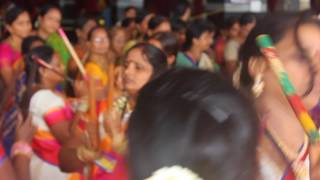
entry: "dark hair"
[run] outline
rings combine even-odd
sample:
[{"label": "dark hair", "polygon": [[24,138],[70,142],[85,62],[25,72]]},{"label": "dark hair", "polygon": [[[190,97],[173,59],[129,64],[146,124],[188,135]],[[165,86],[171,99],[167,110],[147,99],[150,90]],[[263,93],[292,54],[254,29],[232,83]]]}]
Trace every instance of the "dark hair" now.
[{"label": "dark hair", "polygon": [[239,19],[236,17],[230,17],[228,18],[227,18],[223,26],[223,29],[227,29],[227,30],[232,28],[236,23],[239,23]]},{"label": "dark hair", "polygon": [[186,33],[186,40],[184,49],[187,50],[188,50],[192,47],[193,39],[195,38],[199,38],[203,33],[208,32],[215,32],[216,29],[213,23],[210,22],[205,20],[195,20],[188,25]]},{"label": "dark hair", "polygon": [[231,84],[212,73],[206,71],[186,69],[182,70],[173,69],[144,86],[140,92],[135,109],[130,118],[128,128],[129,150],[129,167],[132,180],[139,180],[149,177],[154,172],[162,167],[178,165],[188,168],[197,174],[203,179],[209,179],[230,180],[234,179],[245,180],[251,180],[255,178],[256,162],[256,151],[258,132],[258,125],[259,121],[251,102],[234,89]]},{"label": "dark hair", "polygon": [[4,20],[5,24],[11,25],[19,16],[20,15],[25,12],[27,12],[26,10],[18,6],[14,6],[14,5],[11,7],[9,7],[5,14]]},{"label": "dark hair", "polygon": [[249,74],[248,65],[249,61],[251,57],[259,57],[263,56],[259,48],[256,44],[256,37],[261,34],[268,34],[272,39],[275,44],[279,42],[283,37],[289,29],[293,27],[296,19],[292,15],[282,14],[270,14],[263,18],[258,21],[257,24],[249,34],[244,44],[240,47],[239,54],[239,59],[242,63],[242,66],[240,78],[241,85],[248,88],[252,86],[253,80]]},{"label": "dark hair", "polygon": [[30,35],[32,36],[29,36],[23,39],[21,47],[22,51],[22,54],[27,54],[31,49],[32,44],[35,42],[41,42],[44,46],[45,42],[42,38],[39,38],[41,37],[34,35]]},{"label": "dark hair", "polygon": [[122,20],[121,23],[121,27],[127,28],[128,27],[133,23],[136,23],[136,19],[134,18],[126,18]]},{"label": "dark hair", "polygon": [[256,22],[256,17],[251,13],[245,13],[241,15],[239,19],[239,23],[241,27],[242,26],[252,23]]},{"label": "dark hair", "polygon": [[138,24],[142,23],[144,19],[148,14],[146,11],[142,11],[138,13],[136,19],[135,20],[137,24]]},{"label": "dark hair", "polygon": [[137,11],[137,8],[133,6],[129,6],[124,9],[124,13],[127,13],[128,11],[133,9],[133,10]]},{"label": "dark hair", "polygon": [[155,39],[159,41],[162,47],[162,49],[166,54],[167,55],[172,55],[176,56],[179,50],[179,42],[178,38],[174,33],[170,32],[159,32],[152,36],[150,39]]},{"label": "dark hair", "polygon": [[138,44],[129,49],[126,54],[124,59],[126,59],[128,55],[132,50],[137,49],[141,49],[142,53],[146,58],[144,59],[146,60],[150,63],[153,69],[153,73],[151,79],[153,79],[157,77],[167,70],[168,66],[167,61],[167,57],[165,53],[156,47],[150,44],[146,43],[138,43]]},{"label": "dark hair", "polygon": [[165,22],[169,22],[167,18],[163,16],[157,15],[153,17],[152,17],[148,23],[148,29],[153,30],[154,30],[160,25]]},{"label": "dark hair", "polygon": [[39,10],[39,16],[44,16],[52,9],[56,9],[60,11],[61,14],[62,12],[60,8],[57,4],[49,3],[45,3],[47,4],[42,5]]},{"label": "dark hair", "polygon": [[[252,85],[254,81],[252,77],[250,76],[248,67],[249,61],[251,57],[259,57],[263,56],[260,51],[258,46],[256,44],[256,37],[261,34],[268,34],[276,45],[285,35],[289,30],[294,30],[299,27],[297,26],[299,21],[299,17],[295,14],[285,14],[281,13],[279,14],[270,14],[263,18],[259,20],[256,27],[251,31],[243,45],[241,47],[239,53],[239,59],[242,63],[242,67],[240,75],[240,81],[242,88],[243,88],[248,90]],[[303,96],[307,95],[311,91],[313,87],[314,75],[314,69],[308,58],[305,58],[309,60],[305,62],[307,62],[310,69],[311,77],[311,81],[310,81],[308,90],[304,94]],[[295,42],[300,54],[305,55],[301,47],[300,43],[295,34]],[[301,26],[301,21],[300,24]]]},{"label": "dark hair", "polygon": [[187,9],[190,8],[191,8],[191,7],[190,3],[186,0],[182,0],[182,1],[180,0],[180,3],[179,1],[172,14],[173,19],[174,18],[179,18],[184,15]]},{"label": "dark hair", "polygon": [[54,50],[49,46],[45,45],[41,46],[40,46],[33,49],[26,55],[24,60],[25,64],[25,68],[27,83],[27,87],[26,91],[23,96],[21,104],[21,108],[25,116],[27,114],[30,98],[32,97],[33,91],[33,87],[34,83],[40,83],[40,76],[39,69],[40,65],[33,59],[33,55],[40,58],[47,63],[50,63],[54,54]]},{"label": "dark hair", "polygon": [[84,14],[86,15],[82,15],[78,17],[75,23],[75,25],[77,29],[81,29],[91,20],[96,21],[95,17],[90,15]]},{"label": "dark hair", "polygon": [[102,29],[107,30],[102,26],[96,25],[98,26],[93,27],[88,33],[88,35],[87,40],[91,40],[92,37],[94,32],[99,29]]},{"label": "dark hair", "polygon": [[186,31],[187,26],[186,22],[185,22],[180,19],[173,19],[170,21],[172,29],[173,32],[177,32],[177,33],[179,32]]}]

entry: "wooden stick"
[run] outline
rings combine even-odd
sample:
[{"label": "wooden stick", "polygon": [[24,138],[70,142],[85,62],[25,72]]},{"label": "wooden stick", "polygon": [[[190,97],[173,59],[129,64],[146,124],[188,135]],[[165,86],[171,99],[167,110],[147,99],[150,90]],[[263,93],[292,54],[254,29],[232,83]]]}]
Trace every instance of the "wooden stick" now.
[{"label": "wooden stick", "polygon": [[74,60],[80,71],[84,78],[85,77],[86,79],[86,74],[85,69],[74,49],[66,35],[62,28],[59,28],[58,31],[66,46],[71,54],[71,55]]}]

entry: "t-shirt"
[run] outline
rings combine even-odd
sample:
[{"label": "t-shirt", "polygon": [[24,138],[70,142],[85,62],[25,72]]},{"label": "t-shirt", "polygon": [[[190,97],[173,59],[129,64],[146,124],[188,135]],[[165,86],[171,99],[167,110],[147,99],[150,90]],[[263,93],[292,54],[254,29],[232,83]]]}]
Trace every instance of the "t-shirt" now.
[{"label": "t-shirt", "polygon": [[198,68],[198,62],[194,60],[193,60],[188,56],[184,53],[183,52],[179,52],[176,59],[176,67],[181,68]]}]

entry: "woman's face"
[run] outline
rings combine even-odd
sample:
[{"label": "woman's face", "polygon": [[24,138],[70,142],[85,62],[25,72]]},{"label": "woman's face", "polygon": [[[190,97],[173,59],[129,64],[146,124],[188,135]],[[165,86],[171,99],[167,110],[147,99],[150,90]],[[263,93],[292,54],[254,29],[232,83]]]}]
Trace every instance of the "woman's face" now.
[{"label": "woman's face", "polygon": [[153,72],[153,68],[151,64],[148,61],[146,56],[142,54],[142,52],[140,48],[137,48],[133,49],[129,52],[125,61],[124,72],[124,89],[128,91],[129,94],[136,95],[145,84],[149,81],[151,77]]},{"label": "woman's face", "polygon": [[132,8],[128,10],[125,15],[126,18],[136,18],[137,14],[137,13],[136,9]]},{"label": "woman's face", "polygon": [[11,25],[7,25],[7,28],[11,35],[13,35],[23,39],[23,38],[27,37],[30,33],[32,29],[32,27],[30,17],[28,13],[26,12],[22,12]]},{"label": "woman's face", "polygon": [[[298,95],[301,96],[305,94],[311,86],[309,85],[314,86],[308,63],[312,63],[302,56],[294,42],[294,36],[292,31],[289,31],[275,46],[277,50],[277,54],[282,62],[284,67],[288,74],[290,80],[295,88]],[[264,74],[264,78],[266,85],[270,87],[278,81],[271,69],[268,67]],[[316,93],[318,94],[316,100],[317,102],[319,97],[320,93]],[[313,47],[317,46],[315,44]]]},{"label": "woman's face", "polygon": [[108,52],[109,48],[109,38],[107,33],[105,29],[103,28],[98,28],[100,29],[96,29],[92,34],[89,44],[90,49],[91,53],[94,53],[98,55],[104,55]]},{"label": "woman's face", "polygon": [[306,96],[302,99],[308,109],[310,109],[314,107],[319,101],[320,93],[320,75],[319,71],[320,57],[320,26],[313,24],[303,24],[298,30],[298,37],[300,41],[302,47],[305,51],[305,52],[310,58],[310,62],[314,69],[316,73],[314,76],[314,79],[312,91]]},{"label": "woman's face", "polygon": [[127,35],[125,30],[118,30],[115,34],[114,38],[113,36],[112,39],[112,46],[114,50],[118,55],[122,55],[125,44],[126,46],[127,39]]},{"label": "woman's face", "polygon": [[55,53],[53,56],[51,61],[50,64],[55,70],[61,74],[60,75],[51,70],[47,69],[45,69],[45,76],[43,73],[44,78],[48,80],[51,83],[55,85],[58,84],[64,80],[64,77],[62,75],[65,74],[64,67],[64,65],[60,62],[62,61],[59,55]]},{"label": "woman's face", "polygon": [[46,32],[46,33],[51,34],[55,32],[59,29],[61,22],[62,17],[61,13],[58,9],[54,8],[53,8],[49,10],[44,16],[40,17],[40,29],[41,29]]}]

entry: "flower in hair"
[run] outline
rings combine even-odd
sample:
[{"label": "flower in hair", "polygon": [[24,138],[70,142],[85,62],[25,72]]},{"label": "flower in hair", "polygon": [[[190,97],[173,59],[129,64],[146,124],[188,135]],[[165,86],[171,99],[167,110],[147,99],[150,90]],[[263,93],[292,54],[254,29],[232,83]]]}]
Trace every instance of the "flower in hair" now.
[{"label": "flower in hair", "polygon": [[181,167],[176,165],[177,166],[165,167],[164,167],[154,172],[151,177],[144,179],[147,180],[204,180],[201,178],[196,174],[192,171],[190,169]]}]

